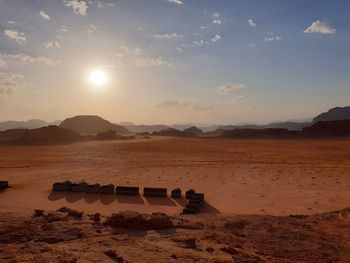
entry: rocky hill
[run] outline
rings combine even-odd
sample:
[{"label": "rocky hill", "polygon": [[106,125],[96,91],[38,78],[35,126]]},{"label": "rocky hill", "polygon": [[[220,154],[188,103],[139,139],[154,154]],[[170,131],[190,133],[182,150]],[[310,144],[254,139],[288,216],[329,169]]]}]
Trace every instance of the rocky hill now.
[{"label": "rocky hill", "polygon": [[65,119],[60,125],[60,127],[72,130],[77,132],[83,135],[95,135],[98,133],[109,131],[114,131],[118,134],[129,134],[130,132],[124,127],[120,125],[114,124],[98,116],[90,115],[81,115],[70,118]]},{"label": "rocky hill", "polygon": [[58,125],[62,122],[60,121],[48,122],[38,119],[30,119],[32,120],[24,121],[10,121],[0,122],[0,131],[2,131],[12,129],[33,129],[51,125]]},{"label": "rocky hill", "polygon": [[309,127],[303,129],[303,133],[306,134],[311,135],[315,135],[336,136],[350,136],[350,119],[348,120],[328,121],[320,121],[316,123]]},{"label": "rocky hill", "polygon": [[66,129],[56,126],[46,126],[48,127],[43,127],[36,129],[26,130],[19,138],[14,141],[18,143],[29,144],[53,144],[70,143],[79,141],[83,139],[81,135],[74,131]]},{"label": "rocky hill", "polygon": [[326,112],[322,113],[314,118],[313,120],[313,124],[314,123],[321,121],[327,121],[346,120],[350,120],[350,106],[346,106],[348,107],[336,107],[331,109]]}]

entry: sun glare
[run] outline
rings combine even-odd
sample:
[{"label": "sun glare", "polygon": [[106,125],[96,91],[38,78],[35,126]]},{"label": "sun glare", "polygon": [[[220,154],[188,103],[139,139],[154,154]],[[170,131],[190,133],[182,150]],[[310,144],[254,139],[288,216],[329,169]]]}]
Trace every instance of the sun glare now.
[{"label": "sun glare", "polygon": [[104,71],[96,69],[96,70],[91,71],[88,76],[88,79],[91,84],[96,87],[100,87],[104,86],[107,82],[107,75]]}]

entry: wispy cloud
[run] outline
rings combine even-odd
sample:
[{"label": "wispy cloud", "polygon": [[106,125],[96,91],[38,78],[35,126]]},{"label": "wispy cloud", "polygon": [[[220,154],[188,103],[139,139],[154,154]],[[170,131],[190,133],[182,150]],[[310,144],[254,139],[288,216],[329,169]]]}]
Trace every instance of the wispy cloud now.
[{"label": "wispy cloud", "polygon": [[197,101],[183,101],[177,100],[167,99],[162,101],[158,104],[156,106],[160,108],[189,108],[193,110],[200,111],[205,111],[213,109],[213,107],[211,104],[196,100]]},{"label": "wispy cloud", "polygon": [[61,25],[57,31],[58,32],[59,32],[63,33],[68,32],[68,27],[65,25]]},{"label": "wispy cloud", "polygon": [[51,19],[49,15],[43,11],[40,11],[40,17],[41,15],[44,19],[49,20]]},{"label": "wispy cloud", "polygon": [[231,84],[227,84],[216,87],[213,89],[220,95],[225,95],[232,92],[237,90],[244,89],[246,86],[244,84],[238,83],[229,83]]},{"label": "wispy cloud", "polygon": [[167,0],[167,2],[179,5],[181,5],[185,3],[181,0]]},{"label": "wispy cloud", "polygon": [[214,19],[212,22],[214,23],[212,24],[219,24],[217,25],[222,24],[222,20],[218,19]]},{"label": "wispy cloud", "polygon": [[85,1],[79,0],[63,0],[65,5],[72,8],[74,13],[77,14],[85,16],[86,14],[88,7],[87,3]]},{"label": "wispy cloud", "polygon": [[7,62],[1,58],[0,59],[0,69],[5,69],[9,66],[7,66]]},{"label": "wispy cloud", "polygon": [[4,30],[4,34],[8,37],[14,40],[18,43],[21,44],[26,43],[26,38],[24,33],[23,32],[19,32],[15,30]]},{"label": "wispy cloud", "polygon": [[50,58],[42,56],[34,57],[33,56],[21,53],[19,54],[1,54],[0,56],[4,58],[12,59],[20,61],[22,63],[32,63],[43,64],[51,66],[53,66],[57,65],[61,63],[61,60],[57,60]]},{"label": "wispy cloud", "polygon": [[[96,2],[98,8],[102,8],[111,7],[115,6],[115,3],[110,2],[106,2],[106,0],[102,1],[98,0]],[[92,3],[92,1],[88,2],[91,3]]]},{"label": "wispy cloud", "polygon": [[211,40],[213,42],[218,42],[222,37],[220,35],[216,34]]},{"label": "wispy cloud", "polygon": [[50,48],[60,48],[61,45],[60,44],[58,41],[49,41],[51,42],[47,42],[45,45],[45,47],[49,49]]},{"label": "wispy cloud", "polygon": [[257,26],[255,22],[254,23],[253,19],[249,19],[248,22],[249,26],[254,27],[256,27]]},{"label": "wispy cloud", "polygon": [[336,33],[336,29],[331,27],[331,26],[326,23],[328,22],[324,22],[322,21],[318,20],[314,22],[309,26],[309,27],[304,30],[304,33],[312,33],[329,34],[334,34]]},{"label": "wispy cloud", "polygon": [[89,34],[91,34],[97,31],[98,29],[96,25],[92,24],[88,25],[89,26],[84,27]]},{"label": "wispy cloud", "polygon": [[220,14],[216,12],[212,14],[212,17],[215,18],[219,18],[220,16]]},{"label": "wispy cloud", "polygon": [[281,41],[283,38],[282,37],[278,35],[274,35],[272,32],[268,32],[266,36],[265,35],[264,39],[266,42],[277,41]]},{"label": "wispy cloud", "polygon": [[24,79],[24,76],[19,74],[7,73],[1,73],[0,71],[0,94],[11,94],[14,90],[19,89],[24,89],[28,88],[33,85],[32,84]]},{"label": "wispy cloud", "polygon": [[159,39],[169,39],[167,40],[174,39],[181,39],[185,36],[174,33],[168,34],[168,33],[166,34],[156,34],[155,33],[154,38]]},{"label": "wispy cloud", "polygon": [[173,65],[170,63],[165,59],[161,57],[157,57],[159,58],[143,58],[135,59],[134,61],[136,66],[141,67],[156,66],[169,65]]}]

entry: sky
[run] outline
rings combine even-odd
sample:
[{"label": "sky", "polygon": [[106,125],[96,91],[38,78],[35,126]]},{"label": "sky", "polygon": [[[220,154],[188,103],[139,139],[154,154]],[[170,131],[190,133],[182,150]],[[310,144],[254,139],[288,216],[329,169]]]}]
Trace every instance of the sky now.
[{"label": "sky", "polygon": [[[335,106],[346,106],[350,104],[350,0],[138,0],[0,0],[0,121],[13,120],[24,120],[36,118],[52,121],[83,114],[98,115],[111,121],[156,124],[191,123],[220,124],[269,123],[267,122],[310,118]],[[97,70],[106,75],[106,83],[96,86],[91,81],[91,73]]]}]

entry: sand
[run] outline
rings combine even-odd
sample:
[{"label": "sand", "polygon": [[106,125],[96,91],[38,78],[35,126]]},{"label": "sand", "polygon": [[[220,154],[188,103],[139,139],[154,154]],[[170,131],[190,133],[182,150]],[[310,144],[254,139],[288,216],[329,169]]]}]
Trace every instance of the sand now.
[{"label": "sand", "polygon": [[55,210],[64,205],[90,213],[97,212],[104,214],[125,210],[144,212],[162,211],[172,215],[178,214],[185,204],[185,199],[177,200],[166,198],[123,197],[68,193],[59,194],[51,192],[52,182],[67,180],[93,183],[137,186],[166,187],[170,190],[176,186],[185,190],[193,188],[206,194],[207,204],[203,212],[227,214],[267,214],[271,215],[314,214],[348,207],[350,198],[350,140],[344,139],[293,140],[289,139],[219,139],[173,138],[159,137],[157,138],[122,141],[87,142],[67,145],[51,146],[0,146],[0,180],[8,180],[13,188],[0,192],[0,212],[32,213],[33,209]]}]

